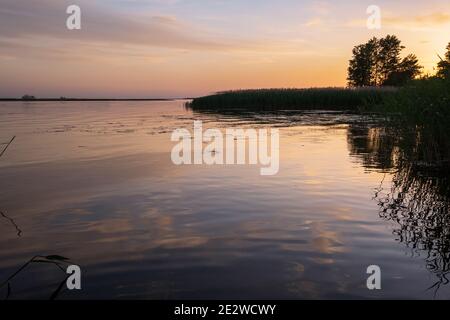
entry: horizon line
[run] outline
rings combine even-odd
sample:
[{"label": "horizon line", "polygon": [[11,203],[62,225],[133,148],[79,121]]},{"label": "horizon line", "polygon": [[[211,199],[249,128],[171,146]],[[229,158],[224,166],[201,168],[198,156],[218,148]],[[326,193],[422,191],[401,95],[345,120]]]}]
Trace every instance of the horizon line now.
[{"label": "horizon line", "polygon": [[0,101],[19,101],[23,102],[44,101],[62,101],[60,102],[69,101],[125,101],[165,101],[184,100],[188,100],[195,99],[192,97],[177,97],[173,98],[32,98],[28,99],[20,98],[0,98]]}]

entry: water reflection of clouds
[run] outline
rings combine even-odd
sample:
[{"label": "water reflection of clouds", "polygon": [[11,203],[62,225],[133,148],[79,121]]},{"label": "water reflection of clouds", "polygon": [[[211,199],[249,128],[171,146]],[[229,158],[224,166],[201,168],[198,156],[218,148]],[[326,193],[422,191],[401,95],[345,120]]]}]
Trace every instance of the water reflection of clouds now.
[{"label": "water reflection of clouds", "polygon": [[[383,221],[379,220],[377,204],[371,200],[373,189],[379,186],[383,173],[364,173],[365,164],[352,162],[349,153],[360,152],[367,159],[377,161],[385,159],[364,154],[377,148],[377,143],[366,143],[361,137],[365,132],[341,126],[336,129],[321,127],[285,127],[281,145],[282,169],[277,177],[265,179],[246,167],[175,167],[170,160],[170,142],[160,137],[143,137],[139,132],[125,133],[117,140],[98,138],[94,132],[90,144],[84,151],[91,157],[68,156],[67,160],[51,154],[65,142],[64,133],[75,141],[79,132],[55,133],[52,139],[44,132],[39,139],[50,138],[49,150],[40,151],[48,160],[4,166],[0,176],[11,185],[0,196],[1,204],[11,212],[25,233],[20,242],[13,232],[0,234],[2,254],[1,270],[11,268],[35,253],[50,250],[57,251],[73,258],[86,267],[90,287],[86,287],[86,295],[97,297],[213,297],[276,297],[297,298],[367,296],[360,277],[365,267],[376,259],[382,259],[396,270],[395,277],[405,270],[404,282],[421,272],[412,270],[410,260],[398,255],[398,249]],[[251,121],[238,122],[230,118],[226,125],[251,125]],[[106,107],[105,112],[128,117],[114,108]],[[191,128],[190,117],[179,122]],[[397,287],[386,293],[399,297]],[[134,117],[140,108],[131,107],[130,114]],[[177,113],[169,121],[168,127],[176,123]],[[214,126],[218,120],[213,118],[207,125]],[[159,123],[154,130],[165,129]],[[419,286],[419,280],[407,286]],[[125,119],[121,123],[137,124]],[[260,126],[267,126],[266,117]]]}]

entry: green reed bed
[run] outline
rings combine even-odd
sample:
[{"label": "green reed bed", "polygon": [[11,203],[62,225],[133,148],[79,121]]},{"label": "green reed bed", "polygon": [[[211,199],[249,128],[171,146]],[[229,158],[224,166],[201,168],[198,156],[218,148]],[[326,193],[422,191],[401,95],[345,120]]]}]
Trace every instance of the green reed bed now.
[{"label": "green reed bed", "polygon": [[237,109],[243,108],[255,111],[264,110],[308,110],[312,109],[323,110],[357,110],[364,105],[368,103],[375,104],[380,103],[385,95],[390,95],[396,90],[392,88],[371,88],[321,88],[299,89],[267,89],[243,90],[220,92],[216,94],[194,99],[187,105],[193,109],[214,109],[218,110]]}]

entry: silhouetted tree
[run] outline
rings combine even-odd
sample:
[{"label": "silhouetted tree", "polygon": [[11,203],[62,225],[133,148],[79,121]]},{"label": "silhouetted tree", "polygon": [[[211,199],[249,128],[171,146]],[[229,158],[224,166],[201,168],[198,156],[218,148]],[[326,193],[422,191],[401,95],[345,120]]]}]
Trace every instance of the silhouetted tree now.
[{"label": "silhouetted tree", "polygon": [[375,62],[377,45],[378,40],[375,38],[373,38],[366,43],[356,46],[353,50],[353,57],[350,61],[348,71],[348,76],[349,86],[355,87],[368,86],[372,86],[377,84],[374,81],[374,76],[377,72],[376,67],[376,60]]},{"label": "silhouetted tree", "polygon": [[397,70],[390,73],[387,78],[383,83],[383,85],[392,86],[400,86],[404,85],[411,80],[412,80],[421,74],[421,70],[423,67],[419,65],[417,57],[413,54],[410,54],[403,59],[400,64]]},{"label": "silhouetted tree", "polygon": [[401,45],[401,41],[394,35],[388,35],[384,38],[381,38],[378,42],[379,47],[378,51],[377,60],[379,72],[378,74],[378,78],[376,82],[379,85],[383,85],[384,83],[389,77],[391,73],[399,71],[400,63],[401,59],[400,56],[401,52],[405,47]]},{"label": "silhouetted tree", "polygon": [[401,45],[401,41],[394,35],[388,35],[384,38],[379,39],[375,38],[370,39],[367,43],[357,46],[353,50],[353,56],[349,63],[348,74],[348,84],[353,87],[391,85],[398,85],[403,84],[409,80],[413,79],[420,74],[421,67],[418,65],[418,61],[416,55],[409,55],[402,60],[400,56],[401,52],[405,47]]},{"label": "silhouetted tree", "polygon": [[450,43],[446,46],[447,51],[443,60],[441,57],[441,61],[438,63],[438,67],[437,76],[441,78],[450,78]]}]

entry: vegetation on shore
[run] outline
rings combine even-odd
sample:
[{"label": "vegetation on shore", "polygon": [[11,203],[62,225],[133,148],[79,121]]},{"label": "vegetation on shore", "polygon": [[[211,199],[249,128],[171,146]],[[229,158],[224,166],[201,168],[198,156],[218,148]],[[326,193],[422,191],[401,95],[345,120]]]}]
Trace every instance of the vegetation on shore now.
[{"label": "vegetation on shore", "polygon": [[376,104],[381,103],[383,96],[392,94],[396,89],[390,87],[380,88],[321,88],[299,89],[268,89],[242,90],[221,92],[214,95],[196,98],[187,105],[194,109],[238,109],[243,108],[253,110],[278,110],[282,109],[297,110],[316,109],[325,110],[350,110],[357,111],[360,107],[369,102]]}]

